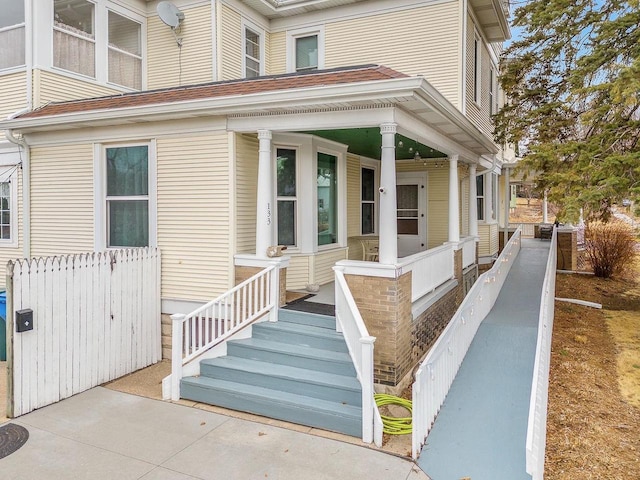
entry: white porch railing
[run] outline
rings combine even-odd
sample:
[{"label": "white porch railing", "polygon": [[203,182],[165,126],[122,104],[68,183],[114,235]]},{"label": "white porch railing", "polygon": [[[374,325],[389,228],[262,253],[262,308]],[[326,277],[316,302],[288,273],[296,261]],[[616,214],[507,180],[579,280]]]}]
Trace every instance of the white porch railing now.
[{"label": "white porch railing", "polygon": [[557,252],[557,231],[554,227],[543,286],[539,320],[536,352],[533,375],[526,442],[526,471],[531,475],[533,480],[542,480],[544,472],[547,408],[551,348],[554,314],[555,287]]},{"label": "white porch railing", "polygon": [[183,367],[201,355],[258,319],[268,314],[270,321],[276,321],[279,293],[279,269],[275,266],[269,266],[222,295],[187,315],[181,314],[172,314],[172,372],[170,377],[170,398],[175,401],[180,399],[180,381],[183,376]]},{"label": "white porch railing", "polygon": [[454,267],[454,258],[453,247],[450,243],[400,259],[399,263],[402,273],[412,271],[412,303],[426,294],[432,291],[455,276]]},{"label": "white porch railing", "polygon": [[538,223],[509,223],[509,229],[521,228],[523,238],[534,238],[535,234],[535,226],[540,224]]},{"label": "white porch railing", "polygon": [[334,267],[335,275],[335,288],[336,324],[338,331],[342,332],[357,373],[362,389],[362,440],[366,443],[374,442],[378,446],[382,446],[382,420],[374,400],[374,377],[373,373],[374,347],[375,337],[370,336],[345,279],[344,274],[344,269],[340,267]]},{"label": "white porch railing", "polygon": [[464,269],[475,263],[476,263],[476,237],[466,237],[461,239],[462,253],[462,268]]},{"label": "white porch railing", "polygon": [[492,308],[512,265],[520,250],[521,230],[518,228],[491,269],[480,276],[469,292],[445,329],[420,365],[413,386],[413,410],[412,455],[415,460],[418,456],[428,434],[480,324]]}]

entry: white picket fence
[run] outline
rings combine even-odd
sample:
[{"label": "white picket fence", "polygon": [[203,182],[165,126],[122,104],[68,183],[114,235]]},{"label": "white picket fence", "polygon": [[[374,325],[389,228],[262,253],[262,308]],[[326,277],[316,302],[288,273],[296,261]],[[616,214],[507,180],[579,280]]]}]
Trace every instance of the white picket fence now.
[{"label": "white picket fence", "polygon": [[526,471],[531,475],[533,480],[542,480],[544,476],[544,468],[546,437],[546,425],[551,348],[554,314],[555,288],[557,253],[557,229],[554,228],[543,286],[538,328],[538,333],[530,402],[526,443]]},{"label": "white picket fence", "polygon": [[445,329],[418,368],[412,390],[413,409],[412,414],[412,457],[417,458],[463,360],[480,324],[491,310],[498,296],[506,278],[520,250],[521,240],[521,230],[518,228],[491,269],[481,275],[472,287]]},{"label": "white picket fence", "polygon": [[[9,376],[9,416],[16,417],[155,363],[161,359],[160,302],[160,251],[154,248],[115,250],[95,253],[12,261],[7,264],[7,353]],[[14,312],[28,309],[33,311],[33,330],[17,333]]]}]

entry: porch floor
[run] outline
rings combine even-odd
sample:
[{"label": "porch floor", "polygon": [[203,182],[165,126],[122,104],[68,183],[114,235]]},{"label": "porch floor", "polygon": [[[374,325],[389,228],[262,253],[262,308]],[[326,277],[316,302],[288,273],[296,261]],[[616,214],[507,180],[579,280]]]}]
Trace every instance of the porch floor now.
[{"label": "porch floor", "polygon": [[432,428],[418,461],[419,466],[433,480],[446,480],[470,477],[474,480],[531,480],[526,471],[525,447],[529,405],[542,287],[550,243],[537,239],[523,239],[520,253],[513,265],[494,307],[480,326]]}]

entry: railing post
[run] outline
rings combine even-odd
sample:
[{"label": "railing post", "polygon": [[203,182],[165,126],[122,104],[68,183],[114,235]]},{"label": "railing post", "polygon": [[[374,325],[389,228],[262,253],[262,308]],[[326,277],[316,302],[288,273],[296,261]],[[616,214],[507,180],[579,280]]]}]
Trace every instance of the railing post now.
[{"label": "railing post", "polygon": [[183,326],[185,321],[186,315],[182,314],[171,314],[172,324],[172,361],[171,384],[171,400],[176,401],[180,400],[180,382],[182,377],[183,339]]},{"label": "railing post", "polygon": [[280,294],[279,293],[280,288],[279,275],[280,271],[279,264],[275,263],[271,265],[275,266],[269,274],[270,278],[270,286],[269,290],[270,294],[270,303],[272,307],[269,312],[269,322],[277,322],[278,320],[279,298]]},{"label": "railing post", "polygon": [[371,336],[360,338],[362,367],[362,376],[361,380],[362,388],[362,441],[369,444],[373,441],[373,415],[374,411],[373,368],[373,346],[376,338]]},{"label": "railing post", "polygon": [[[334,300],[335,304],[336,324],[336,331],[341,334],[343,329],[339,316],[342,311],[344,307],[342,304],[343,300],[344,302],[343,295],[340,284],[338,281],[334,281]],[[335,277],[340,275],[344,277],[345,268],[341,266],[334,266],[333,268]]]}]

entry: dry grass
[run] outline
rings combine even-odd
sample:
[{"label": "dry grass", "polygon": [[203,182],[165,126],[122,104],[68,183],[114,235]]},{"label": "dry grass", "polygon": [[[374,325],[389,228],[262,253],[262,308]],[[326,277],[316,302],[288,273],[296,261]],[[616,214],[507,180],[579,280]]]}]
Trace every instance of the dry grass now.
[{"label": "dry grass", "polygon": [[640,283],[637,275],[621,278],[604,279],[581,275],[557,275],[556,295],[602,303],[603,310],[556,302],[549,398],[549,412],[547,428],[547,453],[544,477],[549,480],[576,480],[603,479],[620,480],[640,478],[640,405],[637,404],[640,368],[633,367],[640,343],[638,336],[640,297],[637,293]]}]

